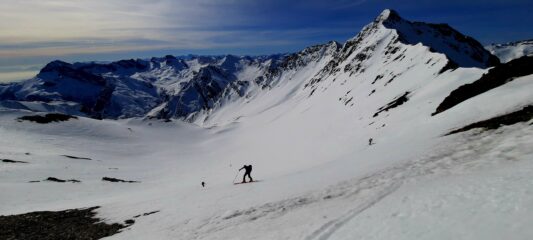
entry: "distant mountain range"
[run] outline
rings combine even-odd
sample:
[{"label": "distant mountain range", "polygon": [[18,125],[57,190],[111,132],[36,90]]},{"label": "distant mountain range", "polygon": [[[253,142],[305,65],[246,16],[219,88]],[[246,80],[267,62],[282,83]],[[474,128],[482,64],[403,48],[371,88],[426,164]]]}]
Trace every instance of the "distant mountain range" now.
[{"label": "distant mountain range", "polygon": [[503,62],[508,62],[515,59],[519,58],[523,56],[529,56],[533,55],[533,39],[528,40],[518,41],[508,43],[500,44],[492,44],[486,47],[491,53],[495,55]]},{"label": "distant mountain range", "polygon": [[[341,44],[334,41],[306,48],[297,53],[254,57],[229,55],[221,56],[189,56],[183,57],[167,56],[160,58],[123,60],[109,63],[86,62],[82,63],[50,62],[33,78],[22,82],[0,85],[0,106],[6,108],[48,112],[58,112],[100,119],[139,118],[180,119],[191,122],[204,122],[223,113],[225,119],[237,118],[244,103],[251,104],[258,98],[265,98],[273,88],[287,88],[287,95],[302,94],[311,98],[317,91],[327,91],[327,81],[370,81],[372,87],[368,95],[377,95],[402,75],[429,79],[458,68],[476,68],[485,69],[500,64],[498,56],[505,62],[511,59],[531,52],[531,41],[501,45],[491,45],[486,49],[475,39],[462,34],[446,24],[435,24],[409,21],[401,18],[394,10],[385,10],[356,36]],[[412,95],[414,86],[409,82],[393,88],[396,95]],[[340,97],[349,105],[349,88]],[[299,79],[297,84],[288,83]],[[517,49],[527,49],[519,53]]]}]

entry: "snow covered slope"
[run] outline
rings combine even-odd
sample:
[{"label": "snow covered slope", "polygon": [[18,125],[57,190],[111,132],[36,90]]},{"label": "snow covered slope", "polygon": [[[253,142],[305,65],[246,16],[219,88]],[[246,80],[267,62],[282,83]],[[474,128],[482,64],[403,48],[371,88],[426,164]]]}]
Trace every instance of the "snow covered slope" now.
[{"label": "snow covered slope", "polygon": [[[533,136],[532,113],[527,112],[490,130],[480,128],[449,135],[445,134],[471,124],[515,112],[533,105],[533,74],[520,75],[468,98],[436,115],[431,115],[450,93],[466,84],[477,82],[497,61],[476,42],[442,25],[415,23],[402,19],[394,11],[386,10],[356,36],[342,45],[334,42],[307,48],[296,54],[253,58],[228,56],[151,59],[122,62],[119,73],[108,70],[113,64],[89,64],[91,70],[82,71],[84,64],[67,64],[61,74],[44,70],[60,83],[49,87],[38,77],[23,84],[4,86],[2,106],[0,117],[0,159],[11,159],[28,163],[0,163],[0,216],[35,211],[101,206],[99,216],[110,222],[121,222],[139,215],[132,226],[108,239],[462,239],[531,239],[533,235],[530,225],[533,210],[532,153]],[[43,124],[16,120],[23,116],[36,114],[26,109],[41,107],[45,113],[51,108],[76,110],[76,105],[93,99],[84,97],[104,89],[107,84],[117,85],[110,98],[152,96],[147,88],[127,84],[130,79],[151,83],[160,98],[153,108],[135,118],[97,120],[85,117],[62,122]],[[92,91],[66,99],[62,98],[63,80],[78,76],[73,82],[87,84]],[[238,171],[243,164],[252,164],[256,183],[233,185],[243,177]],[[45,181],[49,177],[80,180],[80,184]],[[114,183],[102,181],[103,176],[140,182],[134,183]],[[49,97],[54,101],[32,100],[20,101],[19,96]],[[175,118],[188,120],[167,122],[159,119]],[[104,104],[105,114],[115,109]],[[63,155],[87,158],[92,160],[67,158]],[[179,71],[169,65],[187,69]]]},{"label": "snow covered slope", "polygon": [[514,59],[519,58],[523,56],[528,56],[533,54],[533,40],[522,40],[524,41],[519,41],[501,44],[491,44],[485,48],[495,55],[503,62],[508,62]]}]

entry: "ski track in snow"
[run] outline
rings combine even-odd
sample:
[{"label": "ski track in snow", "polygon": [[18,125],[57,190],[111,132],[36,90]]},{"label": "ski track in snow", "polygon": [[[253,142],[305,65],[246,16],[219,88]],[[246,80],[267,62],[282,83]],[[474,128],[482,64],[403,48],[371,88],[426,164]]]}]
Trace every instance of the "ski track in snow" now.
[{"label": "ski track in snow", "polygon": [[383,199],[400,188],[405,183],[416,183],[431,175],[438,178],[444,178],[459,174],[468,174],[484,168],[497,167],[503,164],[511,164],[515,161],[523,160],[524,156],[533,156],[533,149],[518,153],[512,151],[518,149],[523,150],[533,145],[533,140],[529,137],[533,132],[531,125],[524,123],[489,131],[475,130],[453,136],[455,142],[434,150],[429,155],[407,163],[389,168],[361,178],[343,182],[324,190],[310,193],[302,196],[240,210],[232,211],[203,220],[203,224],[196,227],[190,236],[194,236],[194,239],[210,239],[220,231],[229,231],[236,226],[249,224],[254,221],[281,221],[287,214],[295,214],[299,210],[303,211],[307,208],[320,208],[319,206],[324,204],[349,206],[349,209],[338,212],[336,217],[324,223],[309,234],[303,239],[310,240],[328,240],[334,233],[361,213],[377,204]]},{"label": "ski track in snow", "polygon": [[[367,175],[335,184],[324,189],[316,188],[307,193],[261,204],[243,204],[251,207],[240,208],[229,207],[227,211],[218,208],[219,204],[223,209],[229,201],[239,201],[237,197],[226,194],[215,193],[209,196],[219,197],[209,204],[214,211],[191,218],[182,218],[175,222],[162,220],[165,224],[170,224],[162,234],[168,238],[191,239],[233,239],[235,235],[245,239],[249,237],[256,239],[338,239],[337,234],[354,221],[359,221],[358,217],[370,209],[375,208],[392,194],[398,193],[405,184],[418,185],[428,179],[444,181],[450,176],[467,175],[482,169],[490,169],[502,166],[512,166],[517,162],[530,159],[533,155],[532,122],[502,127],[496,130],[482,131],[478,129],[454,135],[442,137],[443,143],[438,147],[427,150],[426,154],[410,161],[394,163],[383,169]],[[99,123],[81,119],[85,123],[80,125],[76,122],[68,123],[74,126],[85,126],[80,128],[76,127],[77,134],[87,133],[102,134],[112,141],[118,141],[119,146],[129,141],[125,137],[134,134],[142,134],[145,130],[133,128],[133,133],[123,126],[113,123],[98,133],[94,133],[95,125]],[[39,126],[32,127],[33,131],[38,129],[43,133],[42,138],[34,139],[41,146],[53,146],[57,149],[68,149],[73,152],[60,152],[77,156],[89,156],[86,152],[73,149],[63,143],[77,138],[64,133],[59,133],[57,138],[50,134],[55,129],[66,125],[50,125],[51,129],[41,130]],[[272,183],[266,181],[238,188],[240,197],[256,193],[253,186]],[[134,232],[124,231],[110,239],[129,239]],[[155,205],[149,204],[137,210],[137,213],[159,210]],[[90,163],[83,161],[75,161],[59,158],[64,162],[81,166]],[[139,219],[132,230],[143,224],[143,219]],[[11,129],[0,129],[3,133],[14,134]],[[21,144],[30,140],[22,138],[15,140]],[[28,159],[35,164],[37,159],[30,155]],[[140,148],[135,143],[135,147],[138,152],[146,147]],[[145,219],[152,219],[160,214],[155,214]],[[96,162],[102,157],[94,157]],[[128,179],[134,175],[124,175]],[[61,172],[60,167],[53,171]],[[290,222],[295,226],[287,227]],[[161,214],[167,213],[163,208]],[[60,187],[69,185],[53,185]],[[9,167],[5,173],[9,173]]]}]

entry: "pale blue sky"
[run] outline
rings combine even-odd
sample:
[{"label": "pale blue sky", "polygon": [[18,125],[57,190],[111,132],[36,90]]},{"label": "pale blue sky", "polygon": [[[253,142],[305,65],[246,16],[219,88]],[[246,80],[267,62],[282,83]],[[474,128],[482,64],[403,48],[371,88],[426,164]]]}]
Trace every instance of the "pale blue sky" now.
[{"label": "pale blue sky", "polygon": [[335,40],[342,42],[353,36],[385,8],[396,9],[405,19],[438,23],[448,23],[458,30],[479,40],[484,44],[533,38],[530,15],[533,10],[533,0],[485,1],[449,0],[445,1],[359,0],[352,1],[346,0],[224,0],[19,0],[0,0],[0,68],[0,82],[31,76],[46,63],[55,59],[70,61],[113,60],[127,58],[161,56],[168,54],[243,54],[254,55],[297,51],[309,45]]}]

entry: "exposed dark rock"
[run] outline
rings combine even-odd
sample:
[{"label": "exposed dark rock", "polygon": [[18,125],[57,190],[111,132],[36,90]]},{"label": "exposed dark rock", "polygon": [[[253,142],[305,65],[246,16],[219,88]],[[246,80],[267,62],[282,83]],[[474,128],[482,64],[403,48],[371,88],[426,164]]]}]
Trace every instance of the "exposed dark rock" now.
[{"label": "exposed dark rock", "polygon": [[439,74],[441,74],[449,70],[453,71],[459,67],[459,65],[451,60],[448,60],[448,61],[444,67],[439,71]]},{"label": "exposed dark rock", "polygon": [[393,80],[394,82],[394,79],[399,75],[394,75],[383,85],[386,86],[392,82]]},{"label": "exposed dark rock", "polygon": [[60,155],[71,159],[86,160],[92,160],[91,158],[81,157],[74,156],[68,155]]},{"label": "exposed dark rock", "polygon": [[447,110],[468,99],[483,93],[500,86],[515,79],[515,78],[528,75],[533,74],[533,56],[525,57],[513,60],[507,63],[503,64],[491,69],[478,80],[472,83],[463,85],[451,92],[449,96],[447,96],[432,115],[435,115]]},{"label": "exposed dark rock", "polygon": [[131,219],[128,219],[123,222],[127,225],[131,225],[135,223],[135,220]]},{"label": "exposed dark rock", "polygon": [[229,89],[235,90],[239,93],[244,86],[240,86],[234,82],[238,79],[234,75],[217,66],[210,66],[212,65],[201,68],[189,82],[182,83],[182,89],[179,94],[172,97],[166,104],[166,106],[157,113],[156,118],[163,119],[169,119],[175,117],[186,118],[199,112],[211,109],[216,106],[225,95]]},{"label": "exposed dark rock", "polygon": [[118,68],[130,69],[143,70],[147,68],[148,66],[141,60],[130,59],[128,60],[120,60],[116,62],[113,63],[114,66]]},{"label": "exposed dark rock", "polygon": [[314,93],[316,89],[317,88],[313,89],[310,93],[308,97],[311,97]]},{"label": "exposed dark rock", "polygon": [[518,111],[513,112],[508,114],[496,117],[471,124],[459,129],[450,132],[445,135],[449,135],[470,130],[476,128],[482,128],[486,130],[492,129],[496,129],[504,125],[511,125],[520,122],[526,122],[533,119],[533,105],[529,105]]},{"label": "exposed dark rock", "polygon": [[76,183],[80,183],[81,181],[74,179],[65,180],[56,178],[54,177],[48,177],[45,181],[59,182],[63,183],[68,182]]},{"label": "exposed dark rock", "polygon": [[14,160],[8,159],[1,159],[2,162],[9,163],[27,163],[29,162],[21,161]]},{"label": "exposed dark rock", "polygon": [[160,212],[159,210],[155,211],[154,211],[141,214],[135,216],[132,218],[137,218],[142,216],[146,216],[154,214]]},{"label": "exposed dark rock", "polygon": [[85,113],[92,117],[96,119],[101,119],[105,118],[103,112],[105,108],[111,101],[115,87],[114,85],[109,85],[104,87],[97,97],[96,101],[92,107],[87,106],[83,109]]},{"label": "exposed dark rock", "polygon": [[318,60],[322,55],[326,51],[330,48],[335,51],[340,48],[340,44],[333,41],[331,41],[325,44],[321,44],[308,47],[303,50],[299,52],[288,55],[280,62],[277,69],[275,70],[277,75],[282,70],[296,69],[304,66],[310,62]]},{"label": "exposed dark rock", "polygon": [[[71,78],[80,81],[102,86],[105,85],[106,81],[103,77],[94,74],[83,69],[79,69],[75,68],[72,64],[57,60],[49,63],[41,70],[38,76],[43,76],[43,75],[52,73],[57,75],[57,79]],[[52,82],[48,82],[55,86],[56,83]]]},{"label": "exposed dark rock", "polygon": [[59,179],[54,177],[49,177],[45,180],[47,181],[60,182],[66,182],[66,180]]},{"label": "exposed dark rock", "polygon": [[401,105],[408,101],[408,96],[410,92],[407,92],[402,95],[403,96],[398,97],[384,106],[378,109],[378,110],[373,116],[373,117],[377,117],[381,112],[388,111],[391,109],[396,108],[396,107]]},{"label": "exposed dark rock", "polygon": [[139,181],[131,181],[114,178],[108,177],[104,177],[103,176],[102,181],[116,182],[131,183],[139,183]]},{"label": "exposed dark rock", "polygon": [[378,80],[383,78],[385,76],[381,75],[377,75],[373,82],[370,84],[375,84]]},{"label": "exposed dark rock", "polygon": [[50,113],[43,116],[39,115],[27,116],[25,116],[18,118],[18,121],[30,121],[42,124],[46,124],[52,122],[58,122],[67,121],[71,119],[78,119],[77,117],[69,115],[57,113]]},{"label": "exposed dark rock", "polygon": [[348,99],[343,103],[346,105],[350,103],[353,99],[353,97],[352,97]]},{"label": "exposed dark rock", "polygon": [[85,209],[74,209],[54,212],[48,211],[34,212],[16,215],[0,216],[0,239],[19,240],[57,240],[61,239],[76,240],[90,240],[99,239],[114,235],[127,226],[118,223],[108,224],[95,217],[96,213],[94,210],[99,207],[93,207]]}]

